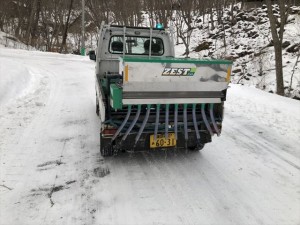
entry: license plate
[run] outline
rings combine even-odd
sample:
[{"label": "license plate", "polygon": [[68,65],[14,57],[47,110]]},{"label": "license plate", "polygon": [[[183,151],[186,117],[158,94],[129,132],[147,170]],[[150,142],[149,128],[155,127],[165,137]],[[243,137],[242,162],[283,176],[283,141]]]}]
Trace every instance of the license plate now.
[{"label": "license plate", "polygon": [[157,134],[157,137],[155,141],[154,139],[154,135],[150,135],[150,148],[168,147],[171,147],[176,146],[176,142],[175,135],[174,133],[169,133],[168,136],[168,138],[164,137],[166,136],[162,134]]}]

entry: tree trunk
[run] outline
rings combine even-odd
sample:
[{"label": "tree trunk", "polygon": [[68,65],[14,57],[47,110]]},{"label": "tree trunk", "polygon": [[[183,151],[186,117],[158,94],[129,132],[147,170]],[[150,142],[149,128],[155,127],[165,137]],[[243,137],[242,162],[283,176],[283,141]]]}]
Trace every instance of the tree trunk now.
[{"label": "tree trunk", "polygon": [[277,25],[276,27],[277,20],[273,14],[272,9],[272,5],[271,0],[266,0],[268,15],[270,23],[271,32],[273,40],[275,53],[276,81],[276,93],[279,95],[283,96],[284,94],[284,83],[283,78],[282,57],[282,44],[283,38],[284,26],[286,22],[287,15],[284,14],[286,13],[284,0],[278,0],[279,5],[280,9],[280,18],[281,18],[279,31],[277,31]]},{"label": "tree trunk", "polygon": [[282,50],[281,43],[276,43],[276,45],[274,41],[275,54],[275,58],[276,78],[276,91],[278,95],[284,96],[284,87],[283,74],[282,57]]},{"label": "tree trunk", "polygon": [[236,21],[233,14],[234,14],[234,9],[235,3],[233,0],[231,6],[231,12],[230,10],[231,16],[230,14],[231,18],[231,29],[236,23]]},{"label": "tree trunk", "polygon": [[213,6],[211,6],[210,11],[210,18],[211,26],[211,30],[214,30],[215,29],[214,22],[213,10]]},{"label": "tree trunk", "polygon": [[38,36],[37,32],[38,28],[39,21],[40,17],[41,5],[41,0],[37,0],[36,8],[36,12],[34,21],[31,31],[31,42],[30,40],[31,46],[35,46],[36,47]]},{"label": "tree trunk", "polygon": [[244,8],[244,5],[245,1],[243,0],[241,2],[241,10],[245,9]]},{"label": "tree trunk", "polygon": [[36,12],[37,0],[34,0],[31,7],[30,14],[29,19],[28,17],[28,22],[26,34],[26,40],[28,46],[30,42],[30,33],[32,32],[30,32],[32,28],[33,21],[35,12]]},{"label": "tree trunk", "polygon": [[74,0],[70,0],[70,3],[68,13],[67,19],[64,30],[63,38],[62,43],[60,49],[59,53],[60,52],[61,54],[64,48],[66,49],[66,41],[68,33],[69,24],[71,12],[73,7],[73,4]]},{"label": "tree trunk", "polygon": [[296,61],[293,68],[291,78],[290,79],[290,83],[288,91],[289,91],[289,96],[292,89],[293,77],[295,72],[296,66],[297,68],[298,61],[300,57],[300,51],[299,49],[298,55],[296,59]]}]

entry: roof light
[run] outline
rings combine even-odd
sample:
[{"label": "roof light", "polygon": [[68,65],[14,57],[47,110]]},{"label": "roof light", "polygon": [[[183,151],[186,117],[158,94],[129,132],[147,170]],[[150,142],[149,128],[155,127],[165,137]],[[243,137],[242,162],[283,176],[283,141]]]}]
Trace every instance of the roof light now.
[{"label": "roof light", "polygon": [[157,29],[164,29],[163,25],[161,23],[157,23],[156,26]]}]

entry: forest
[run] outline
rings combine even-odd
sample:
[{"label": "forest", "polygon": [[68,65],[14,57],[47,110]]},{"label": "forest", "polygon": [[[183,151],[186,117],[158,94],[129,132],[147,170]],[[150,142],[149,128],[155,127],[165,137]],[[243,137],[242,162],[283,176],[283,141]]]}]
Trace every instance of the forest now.
[{"label": "forest", "polygon": [[[300,0],[243,0],[239,1],[233,0],[119,0],[9,0],[0,0],[0,30],[6,34],[6,39],[11,38],[23,43],[29,48],[45,51],[64,53],[80,54],[83,46],[88,50],[96,47],[98,31],[103,21],[108,24],[113,24],[131,26],[142,26],[153,27],[159,23],[166,27],[173,25],[177,47],[180,43],[184,48],[184,52],[180,56],[189,57],[191,53],[203,52],[197,57],[216,57],[235,61],[236,66],[242,66],[242,75],[237,82],[247,79],[248,74],[239,60],[248,55],[254,55],[246,62],[253,62],[255,58],[259,58],[259,74],[263,74],[263,68],[266,63],[262,63],[265,49],[274,45],[276,78],[276,93],[280,95],[289,95],[292,90],[291,81],[287,92],[283,77],[283,49],[291,44],[287,52],[294,54],[297,59],[292,71],[291,80],[292,82],[300,53],[300,43],[293,41],[284,40],[285,24],[297,23],[296,17],[289,19],[290,15],[299,15]],[[258,41],[245,49],[236,56],[235,49],[238,49],[241,39],[238,35],[247,36],[254,40],[258,37],[264,41]],[[191,38],[207,32],[207,38],[196,41],[196,46],[191,49]],[[213,47],[211,40],[216,40]],[[217,49],[222,49],[221,54]],[[208,48],[208,54],[204,53]],[[85,31],[81,32],[83,26]]]},{"label": "forest", "polygon": [[[79,49],[81,37],[82,0],[0,0],[0,30],[9,34],[13,35],[21,41],[26,44],[45,51],[65,52],[69,52],[75,49]],[[174,10],[176,11],[181,24],[187,26],[187,32],[192,30],[193,16],[203,16],[203,20],[205,14],[210,14],[210,30],[222,22],[223,8],[238,3],[234,0],[147,0],[85,0],[85,19],[86,41],[91,38],[95,37],[102,21],[115,24],[123,25],[136,26],[140,25],[143,20],[143,12],[147,12],[150,26],[155,25],[158,21],[166,27],[168,26],[168,21],[172,18]],[[183,26],[178,26],[177,33],[180,34]],[[216,13],[217,19],[214,20],[213,13]],[[68,36],[70,39],[74,43],[68,43]],[[246,1],[241,1],[242,7]]]}]

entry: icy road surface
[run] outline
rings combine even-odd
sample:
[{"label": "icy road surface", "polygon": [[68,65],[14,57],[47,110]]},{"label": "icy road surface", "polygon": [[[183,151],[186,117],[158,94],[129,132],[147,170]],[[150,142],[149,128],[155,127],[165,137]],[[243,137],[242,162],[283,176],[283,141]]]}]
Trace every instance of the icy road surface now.
[{"label": "icy road surface", "polygon": [[116,157],[104,159],[99,154],[99,140],[98,136],[99,120],[95,114],[94,63],[85,58],[74,56],[16,50],[0,49],[0,155],[1,159],[0,196],[0,225],[50,225],[61,224],[65,225],[120,224],[173,224],[234,225],[300,225],[300,156],[299,152],[300,140],[300,102],[270,94],[255,89],[232,85],[228,92],[222,137],[214,137],[212,143],[207,144],[203,152],[160,152],[154,151],[130,155],[121,153]]}]

